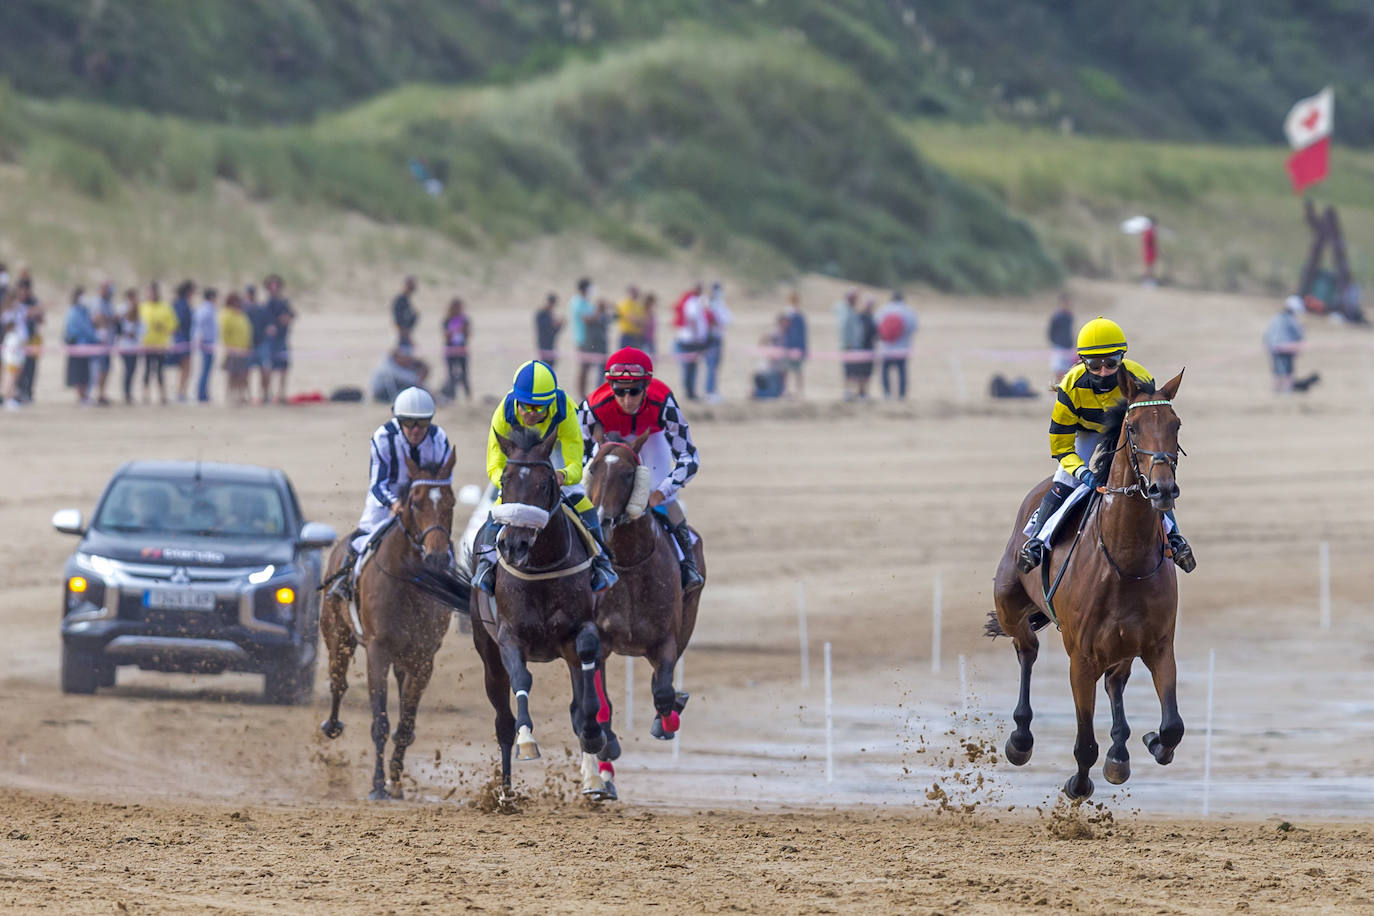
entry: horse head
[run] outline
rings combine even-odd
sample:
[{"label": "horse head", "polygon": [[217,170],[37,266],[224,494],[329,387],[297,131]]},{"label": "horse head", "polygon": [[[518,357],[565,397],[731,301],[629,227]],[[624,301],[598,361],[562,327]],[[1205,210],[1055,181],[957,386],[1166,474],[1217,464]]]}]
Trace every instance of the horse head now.
[{"label": "horse head", "polygon": [[493,510],[493,518],[505,525],[505,531],[497,547],[508,563],[518,567],[527,564],[535,541],[559,507],[562,489],[550,455],[557,444],[557,426],[551,423],[548,431],[541,437],[536,430],[519,427],[513,429],[510,438],[495,433],[498,444],[507,460],[501,479],[501,504]]},{"label": "horse head", "polygon": [[588,494],[608,535],[613,526],[640,518],[646,511],[651,483],[649,469],[641,463],[640,453],[651,432],[644,431],[630,443],[616,435],[607,436],[599,425],[593,428],[593,437],[598,445],[597,455],[587,469]]},{"label": "horse head", "polygon": [[451,561],[451,531],[455,500],[451,480],[456,454],[451,450],[448,459],[440,466],[419,466],[407,456],[405,460],[409,477],[400,521],[410,541],[419,549],[423,562],[435,571],[446,571]]},{"label": "horse head", "polygon": [[1117,445],[1127,450],[1130,470],[1142,496],[1149,500],[1155,510],[1162,512],[1172,509],[1180,493],[1175,477],[1180,449],[1178,439],[1181,422],[1172,406],[1183,376],[1182,371],[1156,391],[1149,391],[1137,385],[1134,376],[1122,369],[1121,387],[1128,403],[1122,426],[1121,440]]}]

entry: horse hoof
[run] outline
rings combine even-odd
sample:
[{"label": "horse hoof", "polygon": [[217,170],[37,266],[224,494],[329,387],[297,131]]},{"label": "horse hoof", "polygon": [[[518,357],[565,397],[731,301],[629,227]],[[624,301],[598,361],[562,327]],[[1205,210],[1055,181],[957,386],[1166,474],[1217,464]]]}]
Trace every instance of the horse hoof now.
[{"label": "horse hoof", "polygon": [[398,783],[394,783],[390,787],[388,791],[389,798],[393,800],[404,800],[404,791],[402,786]]},{"label": "horse hoof", "polygon": [[389,801],[391,798],[387,791],[384,787],[378,787],[368,794],[368,801]]},{"label": "horse hoof", "polygon": [[597,755],[604,749],[606,742],[604,733],[599,733],[589,738],[584,737],[580,742],[582,750],[585,754]]},{"label": "horse hoof", "polygon": [[619,759],[622,753],[620,744],[616,735],[608,730],[603,729],[606,734],[606,742],[604,747],[597,755],[599,760],[604,761],[613,761]]},{"label": "horse hoof", "polygon": [[1130,778],[1130,764],[1129,759],[1118,760],[1108,757],[1105,761],[1102,769],[1103,775],[1107,782],[1114,785],[1124,784]]},{"label": "horse hoof", "polygon": [[604,781],[602,796],[600,800],[605,801],[618,801],[618,795],[614,783],[608,779]]},{"label": "horse hoof", "polygon": [[1094,791],[1094,785],[1090,777],[1085,775],[1080,779],[1076,774],[1068,779],[1063,787],[1064,794],[1072,800],[1080,800],[1090,798]]},{"label": "horse hoof", "polygon": [[669,741],[675,739],[675,733],[670,733],[665,730],[660,716],[656,715],[651,725],[650,732],[651,736],[655,739]]},{"label": "horse hoof", "polygon": [[1009,762],[1016,766],[1024,766],[1032,758],[1033,740],[1028,741],[1024,749],[1018,748],[1015,737],[1013,736],[1008,738],[1004,748],[1004,755]]},{"label": "horse hoof", "polygon": [[330,739],[334,739],[341,735],[344,729],[343,723],[337,720],[327,720],[321,724],[320,728],[325,737]]},{"label": "horse hoof", "polygon": [[540,752],[537,744],[533,741],[517,743],[517,752],[516,759],[522,761],[536,760],[540,758]]},{"label": "horse hoof", "polygon": [[1167,765],[1173,761],[1173,749],[1165,746],[1157,732],[1150,732],[1143,736],[1142,740],[1150,754],[1161,765]]},{"label": "horse hoof", "polygon": [[685,691],[679,691],[675,693],[674,710],[681,713],[685,708],[690,697],[689,693]]}]

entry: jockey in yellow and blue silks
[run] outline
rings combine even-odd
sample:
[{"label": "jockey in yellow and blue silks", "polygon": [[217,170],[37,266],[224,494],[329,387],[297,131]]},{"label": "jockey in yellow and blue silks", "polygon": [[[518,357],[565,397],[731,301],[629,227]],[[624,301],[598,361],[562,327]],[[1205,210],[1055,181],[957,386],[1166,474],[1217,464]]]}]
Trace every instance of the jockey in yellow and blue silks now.
[{"label": "jockey in yellow and blue silks", "polygon": [[[1154,379],[1141,364],[1125,358],[1127,344],[1124,332],[1117,323],[1100,315],[1083,326],[1077,337],[1078,363],[1065,374],[1055,390],[1056,402],[1052,410],[1049,434],[1051,456],[1059,463],[1052,484],[1036,513],[1032,515],[1026,531],[1029,538],[1018,557],[1018,569],[1024,573],[1034,569],[1043,559],[1044,539],[1053,533],[1044,529],[1045,524],[1079,487],[1094,488],[1103,482],[1094,475],[1087,463],[1101,438],[1105,411],[1124,398],[1118,383],[1118,370],[1123,368],[1143,385],[1153,391]],[[1168,542],[1175,562],[1184,572],[1191,572],[1197,564],[1190,546],[1179,531],[1172,510],[1165,513]]]},{"label": "jockey in yellow and blue silks", "polygon": [[[511,389],[496,408],[491,421],[487,446],[487,474],[492,483],[499,488],[507,460],[496,436],[508,437],[517,426],[546,434],[551,426],[556,428],[557,444],[550,456],[562,487],[564,500],[570,503],[602,549],[591,565],[592,590],[599,592],[611,587],[619,579],[612,566],[597,514],[582,485],[584,447],[581,428],[574,407],[558,384],[554,371],[546,362],[532,360],[522,365],[514,376]],[[474,550],[478,560],[472,580],[477,587],[489,594],[494,592],[498,524],[490,517],[476,539]]]}]

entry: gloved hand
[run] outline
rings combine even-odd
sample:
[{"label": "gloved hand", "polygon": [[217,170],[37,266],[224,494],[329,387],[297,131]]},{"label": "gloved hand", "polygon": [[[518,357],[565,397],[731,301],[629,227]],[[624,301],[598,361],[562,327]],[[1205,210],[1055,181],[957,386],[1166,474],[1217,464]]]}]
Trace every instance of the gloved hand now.
[{"label": "gloved hand", "polygon": [[1074,472],[1074,476],[1082,483],[1093,489],[1099,486],[1100,482],[1095,474],[1084,464]]}]

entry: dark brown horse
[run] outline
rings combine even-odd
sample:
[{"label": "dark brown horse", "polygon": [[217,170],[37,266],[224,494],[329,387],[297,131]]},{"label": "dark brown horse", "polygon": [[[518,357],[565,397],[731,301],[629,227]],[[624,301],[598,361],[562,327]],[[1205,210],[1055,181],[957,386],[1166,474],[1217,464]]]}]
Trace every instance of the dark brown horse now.
[{"label": "dark brown horse", "polygon": [[[376,760],[370,800],[404,797],[400,781],[406,748],[413,742],[415,720],[420,698],[432,675],[433,661],[449,625],[451,608],[417,583],[426,574],[443,575],[451,562],[451,527],[455,500],[450,481],[455,458],[452,453],[442,467],[420,467],[405,459],[410,482],[399,496],[404,507],[379,540],[374,556],[361,572],[356,585],[356,618],[349,604],[334,595],[325,599],[321,627],[329,651],[332,699],[331,713],[320,729],[331,739],[342,733],[339,706],[347,687],[348,668],[360,638],[366,649],[368,682]],[[394,668],[400,699],[400,722],[392,739],[394,745],[388,780],[383,767],[389,721],[387,715],[387,674]],[[327,569],[336,571],[347,549],[343,540],[332,551]]]},{"label": "dark brown horse", "polygon": [[[485,690],[496,713],[495,728],[500,751],[503,790],[510,790],[512,744],[518,745],[520,760],[536,759],[539,754],[528,706],[532,680],[527,662],[566,661],[574,691],[569,713],[582,750],[583,794],[601,798],[605,793],[594,756],[605,747],[605,736],[597,718],[599,706],[594,680],[602,649],[595,619],[598,596],[591,591],[590,560],[595,550],[564,508],[557,472],[550,457],[557,440],[553,423],[545,437],[521,426],[508,438],[496,435],[507,461],[501,481],[501,502],[493,511],[493,517],[504,525],[498,541],[499,563],[495,573],[495,609],[487,596],[474,589],[470,612],[475,646],[483,662]],[[514,690],[518,712],[511,714],[510,692]]]},{"label": "dark brown horse", "polygon": [[[1022,530],[1050,483],[1044,480],[1025,499],[995,577],[995,611],[987,628],[990,635],[1011,635],[1020,665],[1020,694],[1014,717],[1016,725],[1005,746],[1006,759],[1018,766],[1028,762],[1032,753],[1030,675],[1039,647],[1033,624],[1048,622],[1046,615],[1056,611],[1067,653],[1078,727],[1074,753],[1079,768],[1063,787],[1070,799],[1087,798],[1094,791],[1089,772],[1099,756],[1093,726],[1096,683],[1103,676],[1112,711],[1111,745],[1102,772],[1110,784],[1123,784],[1130,774],[1123,692],[1135,658],[1141,658],[1151,673],[1162,710],[1161,728],[1144,736],[1145,745],[1159,764],[1169,764],[1185,730],[1177,708],[1174,639],[1177,604],[1175,565],[1166,559],[1162,514],[1172,508],[1180,490],[1175,479],[1180,421],[1171,404],[1181,383],[1182,372],[1156,392],[1142,388],[1124,368],[1117,379],[1126,401],[1107,412],[1106,432],[1093,459],[1093,469],[1106,483],[1081,527],[1068,517],[1058,529],[1055,552],[1045,560],[1050,578],[1060,584],[1047,605],[1041,571],[1019,574],[1015,559],[1026,538]],[[1069,543],[1080,529],[1077,547],[1070,552]]]},{"label": "dark brown horse", "polygon": [[[701,589],[695,589],[684,598],[678,558],[672,540],[647,508],[648,472],[638,456],[650,433],[643,433],[632,442],[605,436],[599,427],[593,431],[599,450],[586,471],[588,496],[597,509],[621,580],[601,600],[596,617],[604,651],[598,671],[603,726],[607,733],[607,747],[601,752],[601,771],[613,796],[613,767],[610,762],[619,756],[619,746],[610,725],[612,709],[605,688],[604,658],[611,653],[647,658],[653,669],[651,688],[656,716],[650,732],[655,738],[673,739],[688,695],[673,690],[674,669],[695,628]],[[698,569],[705,575],[703,546],[699,538],[694,547]]]}]

